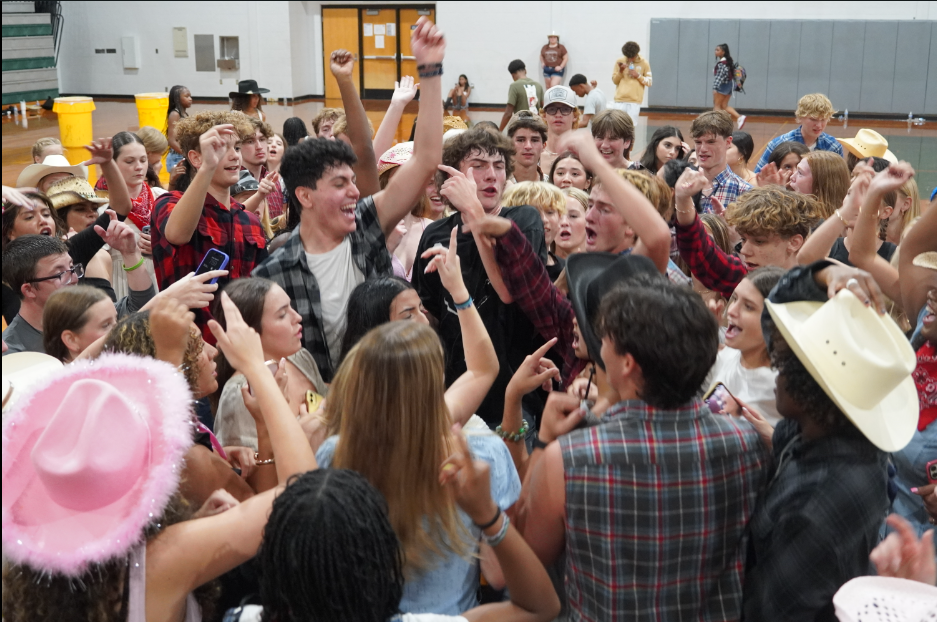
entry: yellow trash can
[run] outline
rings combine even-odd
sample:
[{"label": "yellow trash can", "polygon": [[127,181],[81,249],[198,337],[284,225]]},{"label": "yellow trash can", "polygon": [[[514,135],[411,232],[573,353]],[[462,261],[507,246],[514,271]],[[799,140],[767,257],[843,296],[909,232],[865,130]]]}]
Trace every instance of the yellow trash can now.
[{"label": "yellow trash can", "polygon": [[169,93],[161,92],[154,93],[146,93],[136,94],[135,98],[140,127],[148,126],[153,127],[161,132],[165,133],[167,125],[167,116],[169,104]]},{"label": "yellow trash can", "polygon": [[[71,164],[78,164],[90,159],[90,153],[84,147],[93,141],[92,120],[92,112],[96,109],[92,97],[80,96],[55,98],[52,110],[58,114],[61,141],[66,150],[66,156]],[[97,176],[93,166],[89,171],[89,181],[93,183]]]}]

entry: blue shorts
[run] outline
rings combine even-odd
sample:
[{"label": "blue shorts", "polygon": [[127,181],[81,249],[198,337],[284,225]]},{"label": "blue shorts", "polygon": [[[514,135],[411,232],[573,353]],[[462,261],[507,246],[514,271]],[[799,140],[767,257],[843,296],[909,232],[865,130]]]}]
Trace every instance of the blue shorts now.
[{"label": "blue shorts", "polygon": [[562,70],[557,70],[553,67],[544,67],[543,71],[545,77],[553,77],[557,76],[559,77],[563,77],[565,73],[565,68],[561,69]]},{"label": "blue shorts", "polygon": [[734,83],[731,81],[724,83],[717,88],[714,89],[714,91],[723,95],[730,95],[733,91]]}]

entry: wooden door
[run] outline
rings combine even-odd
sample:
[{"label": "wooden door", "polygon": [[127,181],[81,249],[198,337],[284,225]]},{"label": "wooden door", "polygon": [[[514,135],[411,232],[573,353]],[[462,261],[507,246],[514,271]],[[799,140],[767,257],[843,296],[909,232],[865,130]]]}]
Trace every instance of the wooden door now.
[{"label": "wooden door", "polygon": [[400,46],[401,52],[400,75],[411,75],[419,82],[415,59],[410,48],[410,34],[416,23],[421,16],[427,16],[431,21],[435,22],[435,10],[428,7],[426,8],[403,8],[399,10],[399,20],[401,33]]},{"label": "wooden door", "polygon": [[[357,58],[359,49],[359,8],[322,8],[323,50],[326,106],[334,106],[341,107],[341,97],[337,83],[329,68],[331,52],[338,49],[345,49],[351,51]],[[354,70],[353,78],[355,85],[360,84],[360,62],[356,62]]]},{"label": "wooden door", "polygon": [[[365,97],[382,97],[393,93],[394,83],[398,78],[397,67],[398,54],[397,10],[392,8],[386,9],[361,9],[362,43],[364,80],[363,85]],[[373,91],[390,91],[390,93],[382,93]]]}]

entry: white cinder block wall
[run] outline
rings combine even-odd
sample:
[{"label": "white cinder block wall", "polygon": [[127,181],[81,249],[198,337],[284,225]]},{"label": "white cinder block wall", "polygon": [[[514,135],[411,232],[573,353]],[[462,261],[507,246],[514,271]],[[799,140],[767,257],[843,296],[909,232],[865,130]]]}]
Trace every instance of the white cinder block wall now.
[{"label": "white cinder block wall", "polygon": [[[63,3],[65,23],[59,66],[61,92],[123,95],[162,90],[175,84],[186,84],[196,96],[226,96],[238,79],[253,78],[271,90],[272,98],[324,94],[320,2],[283,1],[179,2],[110,2],[73,0]],[[538,53],[549,32],[557,30],[571,57],[566,77],[578,72],[598,81],[607,95],[612,95],[611,70],[625,40],[635,40],[647,52],[651,18],[715,18],[714,10],[723,11],[727,19],[803,19],[924,20],[937,19],[937,1],[843,2],[726,2],[717,4],[693,2],[458,2],[436,1],[437,21],[448,37],[445,84],[454,83],[461,72],[467,74],[475,86],[472,102],[503,104],[510,81],[506,66],[514,57],[524,60],[533,78],[539,77]],[[194,34],[215,34],[217,56],[218,36],[240,36],[240,72],[195,72]],[[123,70],[120,60],[120,36],[139,36],[142,66],[137,70]],[[173,58],[172,27],[188,28],[189,58]],[[94,48],[118,48],[118,54],[95,55]],[[383,4],[378,2],[337,2],[323,3],[329,5]],[[657,81],[667,77],[655,74]]]}]

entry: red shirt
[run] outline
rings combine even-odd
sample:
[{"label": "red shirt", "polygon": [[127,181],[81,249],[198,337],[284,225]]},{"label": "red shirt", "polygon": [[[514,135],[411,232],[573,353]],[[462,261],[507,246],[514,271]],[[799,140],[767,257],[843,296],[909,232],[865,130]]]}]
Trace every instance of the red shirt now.
[{"label": "red shirt", "polygon": [[[265,236],[259,220],[255,214],[245,211],[241,205],[232,199],[229,209],[224,208],[212,195],[207,193],[201,216],[190,240],[183,245],[173,245],[165,238],[165,228],[171,213],[182,196],[181,192],[168,192],[157,199],[151,218],[151,241],[156,278],[161,290],[196,270],[209,249],[214,248],[226,254],[230,259],[226,268],[229,272],[229,276],[218,280],[219,290],[228,280],[250,276],[252,270],[268,256]],[[206,326],[210,314],[205,310],[195,310],[197,322],[208,342],[215,343]]]}]

